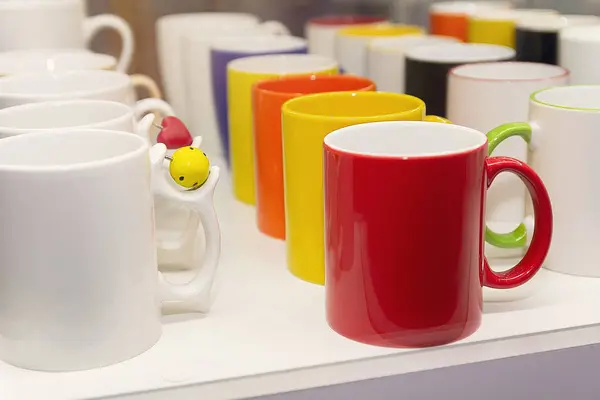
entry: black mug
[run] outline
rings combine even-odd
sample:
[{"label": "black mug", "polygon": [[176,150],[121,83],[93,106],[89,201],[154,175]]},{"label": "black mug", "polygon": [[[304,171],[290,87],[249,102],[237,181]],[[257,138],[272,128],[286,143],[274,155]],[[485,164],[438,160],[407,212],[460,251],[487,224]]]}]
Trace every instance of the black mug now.
[{"label": "black mug", "polygon": [[600,18],[596,16],[586,15],[540,15],[518,20],[516,24],[516,61],[534,62],[557,65],[559,61],[559,38],[560,32],[563,28],[571,26],[589,25],[600,24]]},{"label": "black mug", "polygon": [[448,74],[451,69],[464,64],[484,62],[510,61],[515,59],[515,51],[509,47],[487,44],[463,43],[446,43],[442,44],[414,47],[406,51],[405,77],[405,93],[422,99],[425,103],[428,114],[446,117],[447,113],[447,96]]}]

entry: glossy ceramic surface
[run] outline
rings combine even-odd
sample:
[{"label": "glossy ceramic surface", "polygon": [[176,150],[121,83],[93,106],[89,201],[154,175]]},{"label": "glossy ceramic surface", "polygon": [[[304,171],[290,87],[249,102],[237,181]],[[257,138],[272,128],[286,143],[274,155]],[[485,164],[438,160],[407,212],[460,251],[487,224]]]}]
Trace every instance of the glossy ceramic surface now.
[{"label": "glossy ceramic surface", "polygon": [[559,36],[559,65],[571,71],[571,84],[578,85],[596,85],[600,84],[600,69],[589,67],[595,64],[600,57],[600,26],[595,25],[591,26],[587,26],[569,27],[562,30]]},{"label": "glossy ceramic surface", "polygon": [[308,50],[304,39],[288,36],[260,36],[250,37],[246,36],[223,39],[213,44],[210,59],[212,82],[212,93],[221,146],[227,162],[230,158],[229,151],[229,121],[227,93],[227,66],[230,62],[239,58],[262,55],[275,54],[305,54]]},{"label": "glossy ceramic surface", "polygon": [[373,16],[355,15],[343,15],[341,16],[331,16],[319,17],[308,20],[305,26],[305,36],[308,41],[308,45],[309,53],[314,54],[318,54],[329,57],[335,58],[335,37],[338,30],[346,27],[358,25],[367,25],[381,23],[385,22],[385,18]]},{"label": "glossy ceramic surface", "polygon": [[410,25],[378,24],[373,25],[349,27],[339,30],[337,33],[335,41],[335,58],[339,63],[343,72],[361,76],[365,76],[367,68],[367,51],[369,43],[375,38],[390,37],[398,37],[408,35],[420,35],[424,33],[423,27]]},{"label": "glossy ceramic surface", "polygon": [[453,37],[465,43],[468,39],[468,17],[477,10],[484,9],[507,9],[511,8],[511,3],[506,1],[450,1],[446,2],[439,2],[431,4],[429,11],[429,24],[431,34]]},{"label": "glossy ceramic surface", "polygon": [[[371,344],[396,347],[422,347],[440,345],[459,340],[475,332],[481,323],[483,286],[506,289],[521,285],[530,280],[541,267],[550,245],[552,226],[552,211],[549,197],[539,177],[525,163],[509,158],[488,158],[486,137],[478,131],[456,125],[409,122],[388,122],[353,126],[335,131],[324,139],[325,232],[326,254],[326,305],[328,322],[335,331],[351,339]],[[483,248],[484,212],[486,190],[501,172],[509,172],[519,176],[531,192],[536,213],[536,233],[528,253],[513,269],[502,273],[492,272],[485,258]]]},{"label": "glossy ceramic surface", "polygon": [[287,101],[282,108],[282,121],[283,143],[287,257],[288,267],[293,274],[303,280],[322,285],[325,279],[324,269],[323,194],[322,144],[325,137],[333,131],[347,126],[378,121],[410,120],[421,121],[425,118],[425,102],[412,96],[379,92],[339,92],[306,95]]},{"label": "glossy ceramic surface", "polygon": [[345,75],[331,76],[314,76],[292,77],[263,81],[254,86],[253,93],[254,119],[254,136],[256,163],[256,188],[257,222],[259,229],[267,235],[280,239],[285,239],[284,187],[281,120],[282,106],[286,101],[299,96],[315,93],[345,91],[375,91],[375,83],[365,78]]},{"label": "glossy ceramic surface", "polygon": [[254,149],[252,91],[253,86],[260,81],[280,77],[294,75],[330,75],[337,74],[338,70],[337,63],[330,58],[318,55],[294,54],[276,54],[270,55],[248,57],[232,61],[228,66],[228,103],[230,146],[230,156],[234,195],[239,200],[248,204],[255,204],[256,200],[255,169],[255,153]]}]

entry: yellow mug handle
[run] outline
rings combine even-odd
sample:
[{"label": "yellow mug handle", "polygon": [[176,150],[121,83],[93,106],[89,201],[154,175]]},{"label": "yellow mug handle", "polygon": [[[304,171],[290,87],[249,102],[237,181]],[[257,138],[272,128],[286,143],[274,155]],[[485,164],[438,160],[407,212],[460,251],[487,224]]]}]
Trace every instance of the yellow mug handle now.
[{"label": "yellow mug handle", "polygon": [[426,115],[423,120],[423,121],[428,122],[435,122],[439,123],[452,124],[452,122],[445,118],[433,115]]}]

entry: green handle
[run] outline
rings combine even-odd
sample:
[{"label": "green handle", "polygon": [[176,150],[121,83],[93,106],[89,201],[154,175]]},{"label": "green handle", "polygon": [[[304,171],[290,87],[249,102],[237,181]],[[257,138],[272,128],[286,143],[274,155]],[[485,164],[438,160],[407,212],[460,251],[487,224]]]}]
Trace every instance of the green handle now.
[{"label": "green handle", "polygon": [[[531,142],[532,132],[531,126],[526,123],[511,123],[498,126],[487,134],[488,142],[488,155],[491,155],[500,143],[509,138],[515,136],[519,136],[528,144]],[[520,248],[525,246],[527,241],[527,231],[526,226],[522,223],[512,232],[503,234],[497,233],[486,226],[485,235],[485,240],[493,246],[506,249],[511,248]]]}]

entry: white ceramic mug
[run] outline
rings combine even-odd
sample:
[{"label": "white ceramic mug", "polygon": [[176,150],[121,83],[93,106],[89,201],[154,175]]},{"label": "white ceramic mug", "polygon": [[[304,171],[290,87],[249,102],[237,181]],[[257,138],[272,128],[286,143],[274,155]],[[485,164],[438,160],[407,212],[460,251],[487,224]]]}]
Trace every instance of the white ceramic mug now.
[{"label": "white ceramic mug", "polygon": [[[529,99],[532,93],[548,87],[565,85],[569,83],[569,72],[562,67],[546,64],[522,62],[469,63],[450,70],[448,85],[448,118],[452,123],[472,128],[485,133],[504,123],[519,121],[528,121]],[[499,176],[492,187],[488,190],[488,197],[486,205],[486,217],[489,227],[498,232],[510,232],[525,220],[527,196],[526,191],[519,178],[512,176]],[[507,156],[527,162],[527,145],[521,138],[513,137],[500,144],[494,152],[494,156]],[[491,258],[519,256],[523,254],[523,248],[500,249],[486,243],[486,255]]]},{"label": "white ceramic mug", "polygon": [[[144,88],[149,92],[151,97],[160,97],[160,92],[150,77],[135,75],[130,76],[126,74],[114,71],[94,70],[78,70],[58,73],[46,72],[14,75],[0,78],[0,109],[20,104],[56,100],[81,99],[90,99],[115,101],[127,104],[135,108],[136,98],[134,87]],[[166,107],[167,103],[155,101],[159,99],[150,98],[146,103],[154,103],[154,110],[164,115],[173,115],[172,107]],[[141,117],[140,113],[136,111],[136,117]]]},{"label": "white ceramic mug", "polygon": [[309,53],[321,55],[335,59],[335,38],[338,31],[346,27],[361,25],[379,24],[387,22],[385,18],[373,16],[361,15],[341,15],[337,16],[324,16],[313,18],[307,21],[304,27],[304,32],[308,42]]},{"label": "white ceramic mug", "polygon": [[600,25],[593,25],[589,26],[581,26],[569,27],[562,30],[559,35],[559,65],[571,71],[571,83],[575,85],[593,85],[600,84],[600,69],[596,67],[597,63],[600,58]]},{"label": "white ceramic mug", "polygon": [[366,76],[373,80],[376,84],[378,90],[386,92],[404,93],[405,83],[405,51],[410,48],[418,46],[457,42],[459,40],[452,37],[444,36],[414,35],[407,35],[398,37],[373,39],[369,44],[367,58],[367,65]]},{"label": "white ceramic mug", "polygon": [[49,49],[37,49],[33,50],[19,50],[4,52],[0,52],[0,76],[4,76],[27,73],[50,72],[61,72],[75,70],[116,70],[117,60],[110,55],[97,53],[85,50]]},{"label": "white ceramic mug", "polygon": [[600,267],[597,261],[600,256],[600,239],[598,205],[600,201],[600,187],[595,166],[600,139],[598,128],[600,124],[600,86],[577,85],[579,86],[562,86],[544,89],[531,95],[528,123],[509,124],[498,128],[496,138],[490,138],[490,152],[504,139],[518,136],[529,144],[530,154],[530,164],[544,181],[552,202],[554,216],[553,241],[544,266],[551,270],[567,274],[592,277],[600,277]]},{"label": "white ceramic mug", "polygon": [[86,17],[85,2],[81,0],[30,0],[26,1],[0,1],[0,51],[5,51],[22,49],[65,48],[86,48],[93,37],[100,31],[107,28],[114,29],[122,38],[122,48],[117,67],[118,71],[126,71],[131,63],[134,50],[134,41],[131,29],[125,20],[115,15],[107,14]]},{"label": "white ceramic mug", "polygon": [[398,37],[408,35],[421,35],[425,32],[422,27],[410,25],[392,24],[373,24],[371,25],[353,26],[338,30],[335,39],[335,58],[338,62],[343,72],[355,75],[364,76],[367,70],[367,50],[370,42],[375,39],[385,37]]},{"label": "white ceramic mug", "polygon": [[159,18],[156,24],[159,67],[167,99],[172,104],[179,117],[187,121],[190,115],[186,106],[186,87],[187,83],[183,74],[183,66],[188,60],[182,41],[184,35],[202,37],[218,36],[220,32],[239,31],[250,30],[260,26],[272,32],[278,32],[283,31],[281,23],[274,21],[269,21],[261,23],[258,17],[247,13],[235,13],[205,12],[203,13],[191,13],[170,15]]},{"label": "white ceramic mug", "polygon": [[[2,360],[17,366],[36,370],[63,371],[88,369],[117,363],[138,355],[153,346],[161,336],[160,305],[165,302],[181,302],[196,310],[207,311],[207,298],[215,276],[220,250],[220,234],[212,198],[219,175],[218,167],[212,167],[207,182],[196,191],[185,192],[176,188],[176,183],[165,180],[163,172],[166,148],[162,143],[149,149],[147,141],[128,132],[101,130],[56,131],[21,135],[0,140],[0,180],[3,196],[1,212],[3,239],[0,243],[0,351]],[[204,266],[189,284],[171,285],[158,273],[154,234],[153,195],[170,197],[194,209],[203,217],[209,242]]]}]

